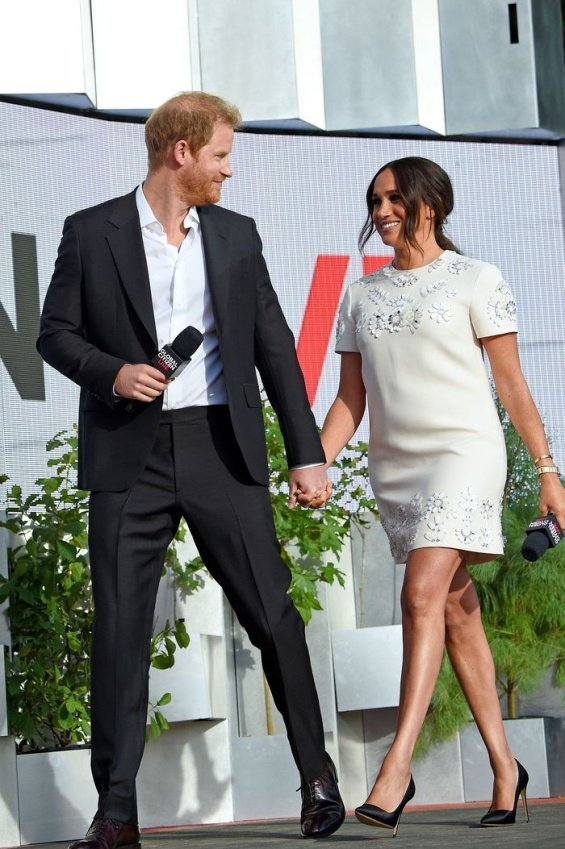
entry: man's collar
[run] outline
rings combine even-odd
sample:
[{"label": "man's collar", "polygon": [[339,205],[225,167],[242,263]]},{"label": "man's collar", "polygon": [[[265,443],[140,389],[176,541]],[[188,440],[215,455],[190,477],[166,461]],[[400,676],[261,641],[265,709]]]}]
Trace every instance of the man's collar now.
[{"label": "man's collar", "polygon": [[[162,228],[161,224],[156,217],[147,200],[143,191],[142,184],[140,184],[136,191],[135,197],[140,220],[140,224],[142,228],[156,223]],[[183,224],[186,229],[193,227],[197,230],[200,226],[200,221],[196,207],[191,207],[185,217]]]}]

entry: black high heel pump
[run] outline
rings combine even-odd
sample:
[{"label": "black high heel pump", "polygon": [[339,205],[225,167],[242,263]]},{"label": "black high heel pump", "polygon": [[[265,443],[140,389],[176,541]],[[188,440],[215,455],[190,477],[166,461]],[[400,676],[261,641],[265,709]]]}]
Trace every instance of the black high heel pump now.
[{"label": "black high heel pump", "polygon": [[390,812],[384,810],[377,806],[365,803],[355,809],[355,815],[358,820],[365,824],[386,828],[393,829],[393,836],[396,837],[400,818],[404,808],[408,802],[412,799],[415,794],[415,784],[411,775],[409,784],[405,794],[397,808]]},{"label": "black high heel pump", "polygon": [[529,822],[529,815],[526,794],[526,790],[529,779],[529,775],[523,766],[516,760],[518,771],[518,777],[513,808],[510,810],[503,809],[491,811],[484,815],[480,821],[481,825],[490,827],[497,826],[507,826],[515,823],[518,800],[521,794],[523,799],[527,821]]}]

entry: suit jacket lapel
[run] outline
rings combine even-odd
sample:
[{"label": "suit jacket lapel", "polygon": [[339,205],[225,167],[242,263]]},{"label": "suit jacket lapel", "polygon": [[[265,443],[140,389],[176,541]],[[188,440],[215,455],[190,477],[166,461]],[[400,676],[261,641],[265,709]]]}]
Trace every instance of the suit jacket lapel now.
[{"label": "suit jacket lapel", "polygon": [[200,220],[208,280],[218,335],[221,335],[229,315],[228,304],[230,277],[230,267],[231,237],[229,232],[223,230],[216,218],[214,206],[198,207],[198,213]]},{"label": "suit jacket lapel", "polygon": [[108,219],[110,226],[107,240],[113,255],[121,282],[134,309],[156,346],[157,346],[157,336],[152,303],[148,271],[134,191],[119,200]]}]

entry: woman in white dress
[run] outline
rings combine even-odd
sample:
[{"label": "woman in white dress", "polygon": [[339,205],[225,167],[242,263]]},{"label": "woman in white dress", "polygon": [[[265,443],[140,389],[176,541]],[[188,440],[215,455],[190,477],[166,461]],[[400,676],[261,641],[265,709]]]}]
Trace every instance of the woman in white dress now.
[{"label": "woman in white dress", "polygon": [[414,747],[430,702],[445,647],[487,749],[494,776],[492,805],[480,823],[491,826],[513,824],[519,795],[526,799],[527,771],[514,759],[505,736],[495,682],[494,664],[481,622],[479,602],[466,566],[499,556],[504,550],[499,516],[506,472],[505,444],[482,355],[488,355],[498,396],[533,458],[540,474],[540,513],[553,512],[565,528],[565,492],[549,451],[543,426],[521,370],[517,348],[515,306],[510,290],[494,266],[461,256],[442,230],[454,203],[449,176],[435,162],[410,156],[384,165],[372,180],[367,191],[368,216],[360,236],[360,250],[375,231],[395,253],[390,265],[351,284],[343,299],[338,322],[336,350],[342,355],[339,389],[323,425],[322,438],[329,466],[355,433],[367,404],[370,418],[369,471],[380,514],[396,563],[407,563],[401,597],[404,654],[397,730],[366,803],[355,811],[361,822],[396,829],[403,808],[415,793],[410,766]]}]

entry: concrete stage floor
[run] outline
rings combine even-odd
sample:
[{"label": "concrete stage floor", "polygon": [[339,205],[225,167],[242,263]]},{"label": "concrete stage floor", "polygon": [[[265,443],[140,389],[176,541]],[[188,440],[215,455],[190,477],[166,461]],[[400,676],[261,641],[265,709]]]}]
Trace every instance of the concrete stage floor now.
[{"label": "concrete stage floor", "polygon": [[[393,849],[481,849],[565,849],[565,798],[529,801],[530,823],[526,823],[523,805],[519,803],[516,825],[504,828],[480,828],[477,823],[488,806],[475,804],[458,807],[408,807],[402,816]],[[363,825],[349,814],[341,829],[331,837],[321,841],[305,841],[300,834],[298,820],[267,821],[143,830],[141,849],[296,849],[300,846],[326,846],[330,849],[361,849],[378,844],[384,848],[393,838],[391,831]],[[33,849],[66,849],[68,843],[33,844]]]}]

